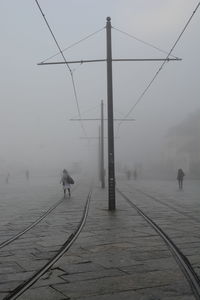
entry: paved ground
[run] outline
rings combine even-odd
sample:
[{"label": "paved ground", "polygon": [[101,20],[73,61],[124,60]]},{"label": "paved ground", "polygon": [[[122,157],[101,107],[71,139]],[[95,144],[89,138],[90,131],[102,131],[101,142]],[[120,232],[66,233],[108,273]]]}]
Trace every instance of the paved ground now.
[{"label": "paved ground", "polygon": [[[117,194],[117,210],[113,214],[107,211],[107,192],[97,187],[92,194],[91,205],[88,218],[85,226],[75,243],[65,255],[54,265],[52,269],[18,299],[25,300],[54,300],[80,299],[99,300],[133,300],[194,300],[190,287],[165,244],[141,217]],[[116,185],[161,226],[188,257],[198,273],[200,268],[199,233],[200,222],[199,213],[199,203],[200,187],[199,182],[186,182],[183,192],[178,191],[176,183],[160,181],[121,181]],[[51,257],[76,226],[81,217],[81,209],[84,204],[89,187],[85,184],[80,184],[75,187],[72,198],[64,200],[59,208],[37,227],[13,244],[8,246],[0,251],[1,264],[0,273],[0,299],[3,299],[7,292],[26,279]],[[40,184],[36,182],[22,188],[20,184],[2,188],[0,193],[1,205],[1,243],[8,235],[10,236],[35,220],[41,213],[41,209],[45,210],[62,197],[62,193],[55,178],[43,180]],[[138,190],[142,190],[160,200],[160,202],[141,194]]]}]

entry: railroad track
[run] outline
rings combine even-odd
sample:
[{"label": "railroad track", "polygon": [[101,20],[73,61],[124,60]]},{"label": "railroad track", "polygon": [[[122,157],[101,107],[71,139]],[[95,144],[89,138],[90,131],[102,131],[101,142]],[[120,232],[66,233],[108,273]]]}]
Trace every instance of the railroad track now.
[{"label": "railroad track", "polygon": [[[68,233],[68,237],[62,245],[56,252],[42,267],[26,280],[19,285],[14,288],[11,292],[6,295],[3,299],[16,299],[21,295],[35,283],[40,277],[46,273],[57,260],[62,257],[65,252],[69,249],[76,239],[81,231],[85,223],[87,216],[89,208],[90,200],[92,191],[92,187],[87,196],[86,202],[84,206],[83,211],[81,218],[81,220],[79,217],[78,223],[76,220],[76,226],[74,230],[69,234]],[[24,230],[1,244],[1,248],[3,248],[13,242],[28,231],[34,227],[48,215],[57,207],[62,203],[64,199],[62,199],[58,201],[51,207],[38,219]]]},{"label": "railroad track", "polygon": [[21,231],[14,235],[10,238],[1,243],[0,244],[0,249],[4,248],[5,247],[13,242],[29,231],[44,219],[55,209],[64,201],[64,198],[63,198],[58,201],[52,206],[43,214],[31,224],[25,228]]},{"label": "railroad track", "polygon": [[158,234],[163,240],[171,252],[173,256],[178,264],[181,270],[185,276],[197,300],[200,300],[200,282],[199,278],[193,268],[191,264],[187,258],[177,246],[163,230],[149,217],[137,206],[130,199],[130,198],[125,195],[126,194],[118,189],[117,188],[117,192],[127,201],[129,205],[137,211],[139,215],[141,215],[148,223]]},{"label": "railroad track", "polygon": [[196,223],[200,223],[200,219],[198,219],[193,216],[192,216],[188,213],[186,213],[181,210],[175,206],[171,204],[167,203],[148,193],[143,191],[143,190],[134,187],[134,190],[153,200],[156,202],[161,204],[173,210],[187,218],[191,221],[195,221]]},{"label": "railroad track", "polygon": [[[33,228],[43,220],[54,210],[66,199],[64,198],[62,198],[59,200],[54,204],[45,212],[38,218],[32,223],[21,231],[14,235],[10,238],[0,243],[0,250],[10,244],[15,241],[29,231]],[[77,184],[75,188],[73,188],[73,191],[77,189],[78,185]]]}]

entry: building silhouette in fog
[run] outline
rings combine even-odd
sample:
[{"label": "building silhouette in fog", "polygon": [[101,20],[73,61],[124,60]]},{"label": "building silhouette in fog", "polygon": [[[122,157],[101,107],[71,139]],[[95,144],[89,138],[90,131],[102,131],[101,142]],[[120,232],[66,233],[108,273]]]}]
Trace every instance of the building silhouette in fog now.
[{"label": "building silhouette in fog", "polygon": [[166,143],[164,153],[164,167],[169,173],[175,172],[181,166],[190,177],[191,178],[200,178],[200,117],[200,110],[190,115],[180,124],[171,128],[168,132],[166,138]]}]

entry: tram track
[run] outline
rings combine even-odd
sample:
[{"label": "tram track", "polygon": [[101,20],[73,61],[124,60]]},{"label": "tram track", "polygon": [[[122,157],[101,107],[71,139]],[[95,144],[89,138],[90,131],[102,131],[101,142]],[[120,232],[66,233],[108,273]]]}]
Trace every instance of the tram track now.
[{"label": "tram track", "polygon": [[23,230],[18,233],[10,238],[6,240],[0,244],[0,249],[1,249],[13,242],[19,238],[34,227],[50,214],[54,209],[64,201],[64,199],[63,198],[58,201],[52,206],[43,214],[31,224]]},{"label": "tram track", "polygon": [[42,276],[57,262],[72,245],[74,243],[84,226],[86,221],[89,209],[90,201],[92,192],[92,188],[91,188],[87,196],[86,202],[84,207],[82,216],[80,221],[74,231],[70,235],[68,238],[58,250],[56,254],[41,268],[32,276],[25,281],[21,284],[19,285],[12,291],[3,298],[3,300],[12,300],[16,299],[32,286],[35,282],[39,280],[41,276]]},{"label": "tram track", "polygon": [[173,205],[172,205],[161,200],[156,197],[151,195],[151,194],[148,193],[143,191],[140,189],[134,187],[134,190],[155,201],[156,202],[161,204],[173,210],[174,211],[175,211],[183,216],[188,218],[190,221],[194,221],[196,223],[200,223],[200,220],[194,217],[195,216],[190,216],[189,214],[182,211]]},{"label": "tram track", "polygon": [[[15,241],[29,231],[42,221],[44,219],[54,210],[66,199],[64,198],[62,198],[55,203],[44,213],[32,223],[21,231],[14,235],[10,238],[6,240],[1,243],[0,244],[0,250],[7,246],[8,245]],[[77,189],[77,186],[76,187]]]},{"label": "tram track", "polygon": [[200,280],[193,268],[191,264],[187,258],[182,252],[170,238],[153,220],[149,217],[136,205],[131,201],[129,197],[126,196],[124,192],[123,192],[117,188],[117,192],[126,200],[128,204],[138,212],[138,214],[142,216],[146,221],[158,234],[163,240],[171,252],[176,261],[187,280],[193,292],[196,299],[200,300]]}]

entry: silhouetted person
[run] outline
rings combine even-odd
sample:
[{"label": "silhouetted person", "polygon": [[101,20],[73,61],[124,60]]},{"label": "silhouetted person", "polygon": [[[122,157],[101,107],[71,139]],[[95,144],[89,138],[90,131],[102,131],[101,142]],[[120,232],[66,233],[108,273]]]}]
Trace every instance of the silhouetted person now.
[{"label": "silhouetted person", "polygon": [[126,172],[126,176],[128,180],[130,180],[131,174],[130,170],[127,170]]},{"label": "silhouetted person", "polygon": [[180,169],[182,168],[178,169],[177,178],[180,191],[183,187],[183,179],[185,175],[182,169]]},{"label": "silhouetted person", "polygon": [[74,181],[65,168],[63,171],[62,177],[60,183],[62,183],[63,187],[64,195],[64,199],[66,196],[66,190],[68,190],[69,197],[71,197],[71,192],[70,188],[71,188],[70,184],[74,184]]},{"label": "silhouetted person", "polygon": [[137,180],[138,175],[137,174],[137,170],[135,169],[133,173],[134,179],[135,180]]},{"label": "silhouetted person", "polygon": [[5,180],[6,182],[7,185],[9,183],[10,175],[9,173],[8,173]]}]

